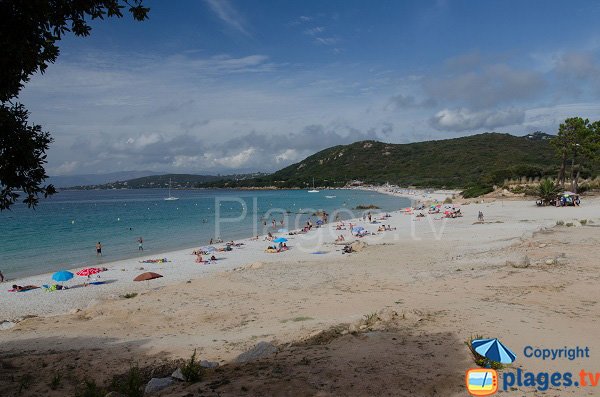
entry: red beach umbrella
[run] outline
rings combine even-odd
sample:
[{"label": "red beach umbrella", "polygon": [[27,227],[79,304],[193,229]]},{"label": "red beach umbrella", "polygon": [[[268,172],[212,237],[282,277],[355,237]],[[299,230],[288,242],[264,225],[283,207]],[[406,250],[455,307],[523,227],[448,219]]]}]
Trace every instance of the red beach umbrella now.
[{"label": "red beach umbrella", "polygon": [[101,268],[85,268],[75,273],[79,276],[86,277],[99,273],[103,271]]}]

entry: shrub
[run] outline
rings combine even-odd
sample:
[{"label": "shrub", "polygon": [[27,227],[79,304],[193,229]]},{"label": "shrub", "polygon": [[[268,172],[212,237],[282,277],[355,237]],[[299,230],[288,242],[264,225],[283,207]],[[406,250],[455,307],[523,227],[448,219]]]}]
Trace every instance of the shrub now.
[{"label": "shrub", "polygon": [[462,192],[461,193],[464,198],[471,198],[478,197],[491,192],[493,191],[493,187],[491,186],[482,185],[476,184],[478,185],[472,185],[468,187]]},{"label": "shrub", "polygon": [[575,223],[570,222],[566,223],[567,228],[568,227],[571,227],[575,225],[573,224]]},{"label": "shrub", "polygon": [[122,298],[128,299],[136,297],[139,294],[135,293],[128,293],[123,295],[122,294]]},{"label": "shrub", "polygon": [[82,389],[76,390],[75,397],[103,397],[106,393],[104,390],[96,385],[95,381],[91,380],[85,380],[82,385]]},{"label": "shrub", "polygon": [[549,179],[545,179],[540,182],[538,189],[538,195],[541,200],[543,204],[548,205],[553,200],[555,200],[559,192],[559,187],[555,184],[553,180]]},{"label": "shrub", "polygon": [[57,390],[61,383],[61,377],[59,373],[56,373],[53,377],[49,385],[49,387],[53,390]]},{"label": "shrub", "polygon": [[184,378],[186,382],[194,383],[200,381],[202,376],[202,368],[199,362],[196,361],[196,349],[195,349],[190,359],[182,366],[181,371]]},{"label": "shrub", "polygon": [[565,222],[561,220],[557,221],[556,220],[556,225],[559,226],[564,226]]},{"label": "shrub", "polygon": [[443,203],[446,204],[452,204],[453,201],[451,197],[447,197],[444,201]]},{"label": "shrub", "polygon": [[361,204],[354,208],[357,210],[363,210],[374,209],[378,209],[381,208],[373,204],[367,205]]},{"label": "shrub", "polygon": [[588,223],[587,219],[582,219],[581,221],[580,219],[580,224],[582,225],[586,225]]},{"label": "shrub", "polygon": [[129,370],[125,377],[122,376],[114,377],[112,383],[112,389],[129,397],[143,397],[144,393],[144,382],[141,371],[137,365],[132,365]]}]

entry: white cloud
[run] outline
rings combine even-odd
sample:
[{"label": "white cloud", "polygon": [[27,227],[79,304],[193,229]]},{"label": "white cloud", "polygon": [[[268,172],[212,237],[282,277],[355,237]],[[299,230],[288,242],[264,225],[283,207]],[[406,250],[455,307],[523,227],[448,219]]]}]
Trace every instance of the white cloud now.
[{"label": "white cloud", "polygon": [[483,129],[492,130],[496,128],[517,124],[521,124],[524,120],[525,114],[522,110],[512,109],[497,111],[473,111],[463,108],[457,109],[445,109],[438,112],[430,120],[430,124],[438,130],[459,132],[472,131]]},{"label": "white cloud", "polygon": [[305,34],[310,36],[314,36],[324,32],[325,30],[325,28],[321,26],[316,26],[318,27],[309,28],[304,31]]},{"label": "white cloud", "polygon": [[315,37],[315,42],[319,44],[329,46],[334,45],[340,41],[338,38],[334,37]]},{"label": "white cloud", "polygon": [[247,36],[251,36],[246,26],[245,20],[236,9],[232,5],[229,0],[205,0],[213,12],[223,21],[228,25],[234,29],[242,33]]}]

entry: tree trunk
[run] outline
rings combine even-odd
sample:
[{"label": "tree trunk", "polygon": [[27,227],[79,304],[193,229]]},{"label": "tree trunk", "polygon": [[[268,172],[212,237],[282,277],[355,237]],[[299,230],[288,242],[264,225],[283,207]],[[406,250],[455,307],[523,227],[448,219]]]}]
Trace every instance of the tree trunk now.
[{"label": "tree trunk", "polygon": [[575,178],[573,181],[573,191],[576,195],[578,192],[578,180],[580,176],[580,171],[578,167],[578,169]]},{"label": "tree trunk", "polygon": [[574,181],[575,175],[575,156],[573,156],[571,163],[570,177],[571,181]]},{"label": "tree trunk", "polygon": [[562,156],[561,166],[558,177],[558,181],[560,185],[564,188],[565,176],[566,170],[567,154],[564,150]]}]

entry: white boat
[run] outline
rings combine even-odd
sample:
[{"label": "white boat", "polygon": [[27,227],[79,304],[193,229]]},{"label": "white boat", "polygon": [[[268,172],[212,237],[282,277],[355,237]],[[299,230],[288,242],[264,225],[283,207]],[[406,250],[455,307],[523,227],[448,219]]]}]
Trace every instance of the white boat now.
[{"label": "white boat", "polygon": [[171,179],[170,177],[169,184],[169,196],[163,199],[166,201],[174,201],[180,199],[171,195]]},{"label": "white boat", "polygon": [[308,193],[317,193],[320,191],[315,189],[314,177],[313,180],[313,188],[310,190],[308,190]]},{"label": "white boat", "polygon": [[333,196],[327,195],[328,196],[324,196],[329,199],[336,198],[336,197],[334,194]]}]

